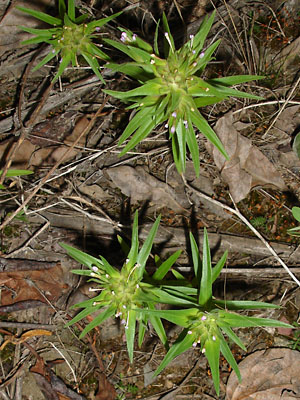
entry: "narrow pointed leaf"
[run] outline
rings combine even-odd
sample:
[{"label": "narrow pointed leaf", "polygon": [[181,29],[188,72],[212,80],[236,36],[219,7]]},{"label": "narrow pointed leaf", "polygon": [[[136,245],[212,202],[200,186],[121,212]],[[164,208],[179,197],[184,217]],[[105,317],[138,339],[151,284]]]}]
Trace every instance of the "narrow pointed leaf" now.
[{"label": "narrow pointed leaf", "polygon": [[160,222],[161,216],[158,216],[158,217],[152,227],[141,249],[138,254],[137,259],[137,263],[139,264],[139,268],[138,270],[140,279],[142,277],[145,267],[147,261],[150,254],[151,249],[157,232],[158,227]]},{"label": "narrow pointed leaf", "polygon": [[221,328],[224,333],[235,343],[242,349],[245,351],[247,351],[246,347],[245,346],[238,336],[235,334],[229,326],[222,326]]},{"label": "narrow pointed leaf", "polygon": [[74,0],[68,0],[68,16],[70,19],[70,20],[74,22],[75,20],[75,5]]},{"label": "narrow pointed leaf", "polygon": [[217,337],[215,341],[214,341],[210,339],[205,342],[205,355],[208,360],[212,375],[214,386],[217,394],[219,397],[219,383],[220,379],[219,374],[219,369],[220,347],[220,341],[218,337]]},{"label": "narrow pointed leaf", "polygon": [[212,298],[212,273],[211,260],[210,251],[207,232],[205,228],[204,229],[203,248],[202,271],[200,287],[199,298],[199,305],[204,306],[208,304]]},{"label": "narrow pointed leaf", "polygon": [[170,349],[164,358],[162,362],[156,370],[153,376],[157,376],[173,359],[190,348],[195,340],[195,335],[193,334],[188,334],[188,331],[185,329],[179,336],[175,343],[174,344]]},{"label": "narrow pointed leaf", "polygon": [[133,361],[133,355],[134,343],[136,324],[136,312],[135,310],[132,310],[128,311],[128,316],[127,325],[125,328],[125,334],[127,343],[127,347],[130,363],[134,362]]},{"label": "narrow pointed leaf", "polygon": [[128,259],[127,268],[130,270],[135,265],[137,261],[137,257],[139,249],[138,230],[138,211],[136,211],[134,217],[133,225],[132,230],[131,247],[127,257]]},{"label": "narrow pointed leaf", "polygon": [[96,311],[103,306],[99,305],[96,305],[98,306],[94,306],[86,308],[80,312],[70,321],[64,326],[67,327],[68,327],[79,321],[84,318]]},{"label": "narrow pointed leaf", "polygon": [[228,251],[226,250],[221,258],[216,265],[212,270],[212,283],[214,283],[216,279],[217,279],[221,272],[224,266],[227,259]]},{"label": "narrow pointed leaf", "polygon": [[176,261],[180,255],[181,254],[181,250],[179,250],[174,253],[166,260],[162,263],[152,276],[153,279],[158,280],[162,280]]},{"label": "narrow pointed leaf", "polygon": [[220,341],[220,349],[225,358],[231,367],[232,367],[236,374],[238,378],[239,382],[241,382],[241,375],[238,366],[234,357],[226,341],[223,336],[221,336]]},{"label": "narrow pointed leaf", "polygon": [[79,339],[80,338],[82,338],[89,332],[97,326],[113,315],[114,315],[115,311],[115,307],[111,306],[112,307],[109,307],[104,311],[102,313],[95,317],[93,321],[87,325],[80,335]]},{"label": "narrow pointed leaf", "polygon": [[47,14],[36,10],[30,9],[23,7],[17,6],[16,8],[21,11],[30,15],[40,20],[52,25],[62,25],[62,21],[58,18],[53,17]]},{"label": "narrow pointed leaf", "polygon": [[199,282],[200,280],[201,274],[200,267],[201,261],[200,259],[198,247],[196,242],[192,233],[190,231],[190,241],[192,254],[193,266],[195,274],[196,277]]}]

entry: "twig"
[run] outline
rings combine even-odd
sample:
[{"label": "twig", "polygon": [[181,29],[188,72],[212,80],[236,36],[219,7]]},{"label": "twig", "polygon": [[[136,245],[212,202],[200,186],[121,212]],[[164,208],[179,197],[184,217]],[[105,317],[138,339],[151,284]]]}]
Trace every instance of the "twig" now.
[{"label": "twig", "polygon": [[[10,253],[6,254],[3,254],[3,257],[6,258],[11,258],[23,250],[27,247],[28,247],[31,242],[37,237],[46,229],[49,227],[50,223],[48,220],[40,229],[36,232],[22,245],[21,246]],[[45,218],[44,216],[43,218]]]},{"label": "twig", "polygon": [[300,286],[300,282],[294,274],[290,270],[284,262],[277,254],[267,241],[263,237],[250,223],[240,212],[235,204],[235,208],[230,207],[224,204],[219,201],[212,198],[197,190],[188,184],[184,176],[182,174],[182,178],[184,182],[185,186],[192,190],[198,197],[203,198],[224,209],[237,216],[241,221],[245,223],[252,232],[261,240],[264,245],[270,252],[274,257],[282,266],[298,286]]},{"label": "twig", "polygon": [[0,327],[11,328],[31,329],[38,329],[55,330],[57,329],[57,326],[55,325],[44,324],[34,323],[14,322],[2,321],[0,321]]},{"label": "twig", "polygon": [[15,217],[30,201],[42,187],[48,179],[63,161],[84,136],[88,133],[94,124],[97,118],[102,111],[108,100],[107,96],[98,110],[90,121],[86,128],[85,128],[74,142],[71,147],[66,150],[66,151],[44,177],[39,184],[33,191],[15,211],[0,225],[0,229],[2,229],[10,223]]},{"label": "twig", "polygon": [[74,370],[70,364],[68,360],[65,356],[54,344],[55,343],[49,342],[53,347],[63,358],[67,364],[70,369],[77,387],[78,387],[78,383]]},{"label": "twig", "polygon": [[233,115],[237,113],[241,112],[247,109],[264,106],[269,105],[285,103],[283,104],[289,104],[300,105],[300,102],[298,101],[279,100],[278,100],[274,101],[270,101],[259,103],[249,105],[239,109],[233,112]]},{"label": "twig", "polygon": [[[10,167],[16,153],[19,148],[25,139],[27,135],[27,131],[24,127],[22,119],[22,105],[24,98],[24,93],[25,87],[30,71],[35,60],[40,53],[43,48],[43,45],[34,55],[29,63],[26,67],[23,77],[21,86],[20,91],[17,110],[17,116],[21,131],[21,133],[17,141],[12,146],[9,151],[7,155],[7,160],[3,169],[2,174],[0,178],[0,184],[2,184],[5,178],[7,172]],[[30,119],[26,125],[28,127],[32,126],[34,122],[41,110],[44,104],[48,97],[53,86],[51,82],[49,86],[43,95],[42,99],[37,106],[32,115]]]},{"label": "twig", "polygon": [[296,82],[289,94],[283,105],[276,116],[273,120],[269,127],[268,127],[266,131],[262,137],[264,140],[270,130],[274,125],[278,119],[279,117],[286,107],[295,91],[300,82],[300,75]]}]

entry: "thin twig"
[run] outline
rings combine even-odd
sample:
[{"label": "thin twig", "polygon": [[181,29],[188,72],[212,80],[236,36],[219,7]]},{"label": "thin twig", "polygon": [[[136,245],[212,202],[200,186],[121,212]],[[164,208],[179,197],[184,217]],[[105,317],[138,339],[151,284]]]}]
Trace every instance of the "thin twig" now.
[{"label": "thin twig", "polygon": [[11,258],[23,250],[27,247],[28,247],[31,242],[40,235],[43,231],[49,227],[50,223],[48,220],[44,225],[27,240],[26,240],[24,244],[10,253],[6,254],[3,255],[4,258]]},{"label": "thin twig", "polygon": [[270,245],[263,237],[240,212],[235,204],[235,208],[230,207],[224,204],[217,200],[213,199],[196,189],[192,186],[188,184],[184,176],[182,174],[182,178],[184,182],[185,186],[192,190],[198,197],[203,198],[216,205],[224,209],[237,216],[262,242],[274,257],[282,266],[298,286],[300,286],[300,282],[294,274],[290,270],[284,262],[278,255]]},{"label": "thin twig", "polygon": [[53,347],[63,358],[70,369],[77,387],[78,387],[78,383],[74,370],[68,360],[65,356],[54,344],[55,343],[49,342]]},{"label": "thin twig", "polygon": [[35,323],[15,322],[7,321],[0,321],[0,327],[8,328],[12,328],[31,329],[37,329],[56,330],[58,326],[54,325],[45,324]]},{"label": "thin twig", "polygon": [[48,179],[54,172],[63,161],[84,136],[88,133],[94,124],[97,118],[102,111],[108,100],[107,96],[98,110],[90,121],[86,128],[85,128],[74,142],[71,147],[66,150],[66,151],[44,177],[39,184],[33,191],[15,211],[0,225],[0,229],[2,229],[10,223],[15,217],[31,200],[42,187]]},{"label": "thin twig", "polygon": [[264,140],[270,130],[274,125],[278,119],[279,117],[286,107],[295,91],[300,82],[300,75],[296,82],[289,94],[283,105],[276,116],[273,120],[269,127],[268,127],[266,131],[262,137]]}]

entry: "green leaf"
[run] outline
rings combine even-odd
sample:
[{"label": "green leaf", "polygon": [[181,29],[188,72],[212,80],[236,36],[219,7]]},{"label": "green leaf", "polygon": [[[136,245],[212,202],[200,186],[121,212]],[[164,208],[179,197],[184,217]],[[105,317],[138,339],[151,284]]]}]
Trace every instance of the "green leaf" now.
[{"label": "green leaf", "polygon": [[154,40],[154,51],[157,56],[159,56],[158,41],[158,37],[159,27],[160,21],[159,19],[156,25]]},{"label": "green leaf", "polygon": [[102,256],[100,256],[100,257],[102,264],[103,267],[106,272],[107,273],[113,278],[119,278],[120,274],[120,273],[115,267],[111,266],[107,260]]},{"label": "green leaf", "polygon": [[131,247],[127,257],[128,258],[128,262],[126,266],[130,271],[132,269],[137,262],[137,258],[139,249],[138,230],[138,211],[136,211],[134,216],[134,220],[132,230]]},{"label": "green leaf", "polygon": [[206,307],[211,301],[212,297],[212,273],[211,260],[210,251],[207,232],[206,228],[204,228],[203,249],[202,269],[202,273],[200,287],[199,297],[198,301],[200,306]]},{"label": "green leaf", "polygon": [[222,335],[220,335],[220,349],[225,358],[231,367],[232,367],[236,374],[238,378],[239,382],[241,382],[241,375],[238,366],[234,357],[232,354],[230,349],[226,341]]},{"label": "green leaf", "polygon": [[219,91],[221,95],[226,96],[228,96],[240,98],[247,98],[255,100],[263,100],[264,98],[260,96],[253,95],[249,93],[240,91],[226,86],[218,83],[217,81],[213,79],[211,80],[206,81],[213,86]]},{"label": "green leaf", "polygon": [[[152,119],[148,120],[150,119],[144,121],[144,125],[139,127],[139,128],[132,137],[131,139],[121,152],[120,157],[127,153],[127,152],[131,150],[139,143],[144,139],[147,137],[157,124],[155,120],[150,117]],[[123,134],[120,139],[119,144],[121,144],[121,139],[123,138]]]},{"label": "green leaf", "polygon": [[99,70],[99,66],[98,61],[89,54],[84,52],[82,52],[82,55],[88,63],[97,77],[98,77],[103,84],[105,84],[105,82]]},{"label": "green leaf", "polygon": [[130,247],[126,242],[121,236],[117,235],[117,239],[120,245],[122,250],[126,257],[128,257],[129,251],[130,251]]},{"label": "green leaf", "polygon": [[146,330],[147,320],[148,322],[148,317],[145,313],[139,321],[139,325],[138,340],[138,347],[141,348],[144,338]]},{"label": "green leaf", "polygon": [[59,50],[57,50],[53,53],[54,52],[47,53],[49,54],[45,56],[33,69],[33,71],[35,71],[42,67],[44,65],[48,62],[53,58],[56,57],[59,52]]},{"label": "green leaf", "polygon": [[122,100],[133,97],[138,96],[144,96],[153,95],[158,96],[162,94],[164,94],[160,92],[161,89],[161,85],[160,84],[156,82],[151,81],[149,82],[144,84],[134,89],[130,90],[126,92],[114,91],[105,91],[108,93],[112,95],[112,96]]},{"label": "green leaf", "polygon": [[265,76],[251,75],[238,75],[234,76],[229,76],[225,77],[217,78],[210,80],[210,82],[218,83],[218,84],[231,86],[243,83],[248,82],[255,80],[260,80],[265,78]]},{"label": "green leaf", "polygon": [[173,359],[190,348],[195,340],[195,334],[188,334],[188,330],[186,329],[184,330],[183,330],[174,344],[167,353],[162,362],[156,370],[153,376],[157,376]]},{"label": "green leaf", "polygon": [[90,255],[71,246],[63,243],[59,243],[61,247],[65,249],[67,252],[69,256],[70,256],[80,263],[90,268],[91,270],[92,266],[96,266],[99,268],[103,268],[103,264],[102,261]]},{"label": "green leaf", "polygon": [[52,81],[53,82],[54,82],[59,78],[70,63],[70,62],[72,58],[72,54],[70,53],[66,55],[60,60],[60,62],[59,67],[57,72],[55,76]]},{"label": "green leaf", "polygon": [[193,110],[190,115],[191,115],[191,119],[193,123],[206,138],[216,147],[228,161],[229,157],[222,143],[216,134],[209,125],[205,119],[196,108],[193,108]]},{"label": "green leaf", "polygon": [[[28,170],[22,170],[8,169],[5,176],[7,178],[12,177],[16,177],[20,176],[33,174],[35,172]],[[0,170],[0,176],[2,175],[3,171],[4,170]]]},{"label": "green leaf", "polygon": [[186,139],[189,150],[191,154],[192,159],[195,171],[197,177],[199,177],[200,171],[200,166],[199,149],[195,133],[190,118],[188,118],[188,126],[186,134]]},{"label": "green leaf", "polygon": [[100,27],[99,28],[103,26],[108,22],[122,14],[123,11],[116,13],[108,17],[93,21],[92,21],[87,24],[88,26],[88,28],[92,28],[95,29],[96,27]]},{"label": "green leaf", "polygon": [[[168,349],[167,338],[165,330],[161,320],[159,316],[152,314],[150,314],[149,317],[151,323],[160,340],[164,346],[164,347]],[[155,310],[155,306],[153,304],[149,303],[148,306],[150,310]]]},{"label": "green leaf", "polygon": [[252,301],[234,300],[233,301],[229,300],[220,300],[214,299],[213,302],[216,306],[217,308],[222,307],[223,309],[236,310],[240,310],[253,309],[251,310],[260,309],[277,309],[281,307],[279,306],[274,304],[256,301]]},{"label": "green leaf", "polygon": [[[173,52],[175,51],[175,45],[173,37],[171,33],[165,13],[163,12],[162,22],[163,22],[164,33],[166,33],[168,34],[169,42],[166,38],[165,36],[164,41],[164,52],[166,59],[169,55],[170,51],[170,48],[172,53]],[[170,46],[171,43],[171,47]]]},{"label": "green leaf", "polygon": [[300,157],[300,133],[298,133],[295,137],[293,143],[293,147],[292,145],[293,150],[299,159]]},{"label": "green leaf", "polygon": [[[52,39],[53,30],[51,29],[39,29],[27,27],[21,26],[19,26],[19,28],[26,32],[30,33],[37,36],[42,41],[49,39]],[[38,38],[33,38],[36,39]]]},{"label": "green leaf", "polygon": [[62,21],[64,17],[65,12],[66,14],[66,9],[65,0],[59,0],[58,8],[59,10],[59,15],[61,19]]},{"label": "green leaf", "polygon": [[136,311],[134,310],[130,310],[129,312],[128,310],[128,315],[126,324],[125,329],[125,334],[127,343],[127,347],[130,363],[134,362],[133,361],[133,356],[134,342],[136,323]]},{"label": "green leaf", "polygon": [[196,242],[192,233],[190,231],[190,241],[192,254],[193,266],[195,274],[196,279],[200,282],[201,275],[200,266],[201,262],[199,254],[199,250]]},{"label": "green leaf", "polygon": [[238,336],[235,334],[229,326],[224,326],[226,325],[222,324],[221,328],[224,333],[235,343],[242,349],[245,351],[247,351],[246,347],[245,346]]},{"label": "green leaf", "polygon": [[217,336],[215,342],[211,339],[206,340],[205,345],[205,355],[208,360],[212,375],[214,386],[217,394],[219,397],[219,379],[220,381],[219,373],[219,369],[220,347],[220,340]]},{"label": "green leaf", "polygon": [[84,318],[93,313],[103,307],[101,306],[103,305],[95,305],[97,306],[92,306],[84,309],[80,312],[70,321],[64,326],[67,327],[68,327],[79,321]]},{"label": "green leaf", "polygon": [[68,16],[72,22],[75,22],[75,4],[74,0],[68,0]]},{"label": "green leaf", "polygon": [[113,63],[109,63],[105,65],[105,67],[111,69],[111,70],[120,72],[132,77],[137,80],[142,81],[146,81],[150,79],[154,78],[153,74],[145,71],[145,69],[138,64],[133,62],[131,63],[117,64]]},{"label": "green leaf", "polygon": [[162,280],[176,261],[180,255],[181,254],[181,250],[179,250],[174,253],[166,260],[162,263],[152,276],[152,279],[157,280]]},{"label": "green leaf", "polygon": [[59,19],[51,16],[45,13],[35,10],[23,7],[17,6],[16,5],[16,9],[17,9],[34,17],[49,24],[57,26],[58,25],[62,25],[62,20]]},{"label": "green leaf", "polygon": [[197,308],[188,308],[190,309],[168,310],[158,310],[154,309],[144,310],[139,310],[140,312],[147,313],[147,314],[157,316],[175,324],[186,328],[188,327],[190,322],[190,318],[194,317],[197,314],[198,310]]},{"label": "green leaf", "polygon": [[116,310],[114,306],[110,306],[104,311],[95,317],[92,322],[88,324],[82,332],[79,337],[80,339],[82,338],[89,332],[97,326],[101,324],[103,322],[110,317],[115,314]]},{"label": "green leaf", "polygon": [[292,210],[293,217],[299,222],[300,222],[300,207],[293,207]]},{"label": "green leaf", "polygon": [[156,220],[151,229],[141,249],[138,254],[137,259],[137,263],[139,264],[138,273],[139,278],[142,278],[144,272],[145,266],[149,256],[158,228],[160,222],[161,216],[159,215]]},{"label": "green leaf", "polygon": [[215,10],[208,19],[207,17],[206,17],[201,25],[199,30],[198,32],[195,36],[193,40],[193,48],[199,48],[200,50],[202,49],[207,36],[210,30],[214,20],[215,16]]},{"label": "green leaf", "polygon": [[230,313],[220,310],[218,315],[222,318],[217,320],[219,325],[223,321],[232,327],[264,327],[268,326],[275,327],[279,327],[292,328],[292,325],[279,321],[273,319],[263,318],[250,317],[234,313]]},{"label": "green leaf", "polygon": [[216,279],[217,279],[221,272],[224,266],[227,259],[228,251],[226,250],[221,258],[216,265],[212,270],[212,283],[214,283]]}]

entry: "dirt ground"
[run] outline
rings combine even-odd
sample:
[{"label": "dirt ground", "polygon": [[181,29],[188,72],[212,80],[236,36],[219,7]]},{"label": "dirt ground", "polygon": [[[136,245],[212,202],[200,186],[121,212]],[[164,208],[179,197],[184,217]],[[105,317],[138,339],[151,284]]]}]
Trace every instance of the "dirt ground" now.
[{"label": "dirt ground", "polygon": [[[293,149],[293,141],[300,128],[300,5],[297,0],[275,1],[159,0],[155,1],[89,0],[76,1],[77,7],[97,19],[122,10],[122,15],[105,27],[103,35],[117,39],[120,35],[117,25],[128,28],[152,44],[156,23],[165,11],[178,46],[197,30],[204,16],[215,8],[218,12],[207,42],[222,38],[214,61],[208,68],[207,75],[264,75],[265,79],[242,86],[242,90],[265,97],[263,102],[233,99],[201,110],[226,146],[234,146],[232,163],[224,167],[201,133],[197,135],[200,152],[200,178],[195,177],[192,161],[188,160],[184,181],[175,169],[165,127],[161,126],[132,151],[119,158],[118,139],[132,115],[121,102],[102,93],[104,86],[88,67],[68,69],[57,83],[51,84],[57,61],[33,72],[34,65],[48,52],[45,46],[22,46],[21,41],[29,37],[19,26],[41,27],[38,21],[16,10],[15,5],[24,5],[55,14],[55,1],[5,0],[0,5],[0,168],[31,169],[32,175],[4,179],[5,189],[0,190],[1,231],[0,254],[1,303],[0,310],[0,397],[5,400],[80,399],[108,400],[141,399],[283,399],[300,398],[300,387],[290,390],[287,385],[300,375],[299,281],[300,277],[299,240],[287,234],[287,229],[297,226],[290,209],[300,203],[300,161]],[[164,258],[179,249],[184,250],[177,262],[177,269],[188,276],[191,271],[187,233],[191,229],[201,246],[203,227],[207,228],[214,261],[228,249],[228,262],[215,286],[215,296],[219,298],[268,301],[282,306],[281,310],[263,311],[258,316],[280,319],[295,325],[295,330],[265,329],[242,329],[237,332],[247,347],[247,354],[230,342],[231,348],[238,362],[247,360],[247,355],[260,354],[259,350],[282,350],[277,356],[283,360],[276,368],[287,376],[281,381],[280,392],[273,391],[274,379],[266,359],[255,359],[254,364],[263,366],[259,372],[247,364],[243,368],[247,388],[252,387],[253,397],[243,391],[237,392],[230,368],[225,359],[221,359],[221,396],[216,396],[206,360],[198,349],[191,349],[177,358],[154,380],[152,374],[166,352],[149,326],[142,349],[135,348],[133,365],[129,363],[123,331],[116,321],[110,320],[79,340],[79,336],[88,319],[66,329],[65,325],[74,315],[71,306],[90,297],[87,283],[69,271],[80,266],[59,246],[62,241],[95,256],[102,255],[116,266],[121,266],[124,260],[116,235],[129,238],[133,215],[137,208],[140,212],[140,239],[144,239],[158,214],[163,215],[152,253]],[[125,76],[102,69],[106,89],[123,90],[134,87],[135,82]],[[180,330],[170,324],[165,325],[172,343]],[[259,398],[260,385],[254,378],[259,375],[267,388]],[[117,51],[106,49],[118,62],[124,61]]]}]

